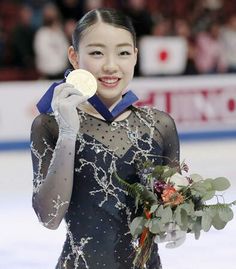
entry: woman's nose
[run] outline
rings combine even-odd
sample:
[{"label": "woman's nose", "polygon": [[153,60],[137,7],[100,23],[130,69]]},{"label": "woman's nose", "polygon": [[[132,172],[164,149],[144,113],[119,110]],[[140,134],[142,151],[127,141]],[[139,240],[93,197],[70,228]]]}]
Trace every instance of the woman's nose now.
[{"label": "woman's nose", "polygon": [[105,72],[112,73],[116,72],[118,69],[118,65],[114,57],[108,57],[105,62],[103,66],[103,69]]}]

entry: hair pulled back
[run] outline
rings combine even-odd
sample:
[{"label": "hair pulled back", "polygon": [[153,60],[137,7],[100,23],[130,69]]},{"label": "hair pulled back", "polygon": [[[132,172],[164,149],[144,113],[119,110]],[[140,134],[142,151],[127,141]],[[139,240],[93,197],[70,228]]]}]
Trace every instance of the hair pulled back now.
[{"label": "hair pulled back", "polygon": [[90,11],[83,16],[77,23],[74,31],[72,35],[72,44],[75,50],[78,51],[79,43],[84,34],[89,27],[100,21],[111,25],[115,27],[124,29],[130,32],[132,36],[134,47],[136,47],[136,35],[131,19],[123,13],[121,11],[109,8],[102,8],[98,9],[95,9]]}]

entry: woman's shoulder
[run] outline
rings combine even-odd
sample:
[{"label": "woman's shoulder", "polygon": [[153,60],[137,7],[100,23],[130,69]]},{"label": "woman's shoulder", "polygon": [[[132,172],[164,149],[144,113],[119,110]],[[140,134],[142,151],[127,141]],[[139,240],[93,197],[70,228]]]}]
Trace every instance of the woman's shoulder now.
[{"label": "woman's shoulder", "polygon": [[139,113],[144,117],[146,118],[150,118],[154,120],[154,122],[166,124],[168,122],[173,122],[174,120],[170,114],[164,111],[158,109],[154,107],[150,107],[144,106],[146,107],[134,107],[134,110]]},{"label": "woman's shoulder", "polygon": [[38,114],[34,119],[32,123],[32,128],[45,128],[49,129],[51,128],[55,128],[56,124],[57,125],[54,115],[52,113],[50,114]]}]

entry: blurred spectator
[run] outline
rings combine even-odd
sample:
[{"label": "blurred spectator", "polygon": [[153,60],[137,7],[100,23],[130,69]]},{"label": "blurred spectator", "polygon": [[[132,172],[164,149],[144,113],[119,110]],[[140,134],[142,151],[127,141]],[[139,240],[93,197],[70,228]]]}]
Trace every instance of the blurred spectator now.
[{"label": "blurred spectator", "polygon": [[186,67],[184,73],[183,71],[183,75],[191,75],[198,74],[198,71],[196,67],[195,60],[196,49],[195,45],[195,41],[191,31],[190,24],[184,19],[176,19],[174,23],[174,34],[178,36],[182,37],[187,41],[188,51]]},{"label": "blurred spectator", "polygon": [[74,30],[76,26],[76,20],[72,19],[69,19],[65,21],[64,24],[64,31],[69,43],[72,44],[72,35]]},{"label": "blurred spectator", "polygon": [[83,9],[84,1],[86,0],[55,0],[55,2],[59,9],[62,16],[65,21],[69,19],[79,20],[83,15]]},{"label": "blurred spectator", "polygon": [[19,10],[18,22],[12,32],[11,44],[12,48],[12,63],[14,66],[26,68],[34,68],[34,57],[33,44],[34,36],[35,32],[31,25],[31,19],[33,14],[31,8],[27,7],[29,6],[22,5]]},{"label": "blurred spectator", "polygon": [[208,9],[213,10],[217,10],[221,9],[223,4],[222,0],[203,0],[203,6]]},{"label": "blurred spectator", "polygon": [[59,11],[55,5],[51,4],[46,4],[43,10],[43,17],[44,23],[42,27],[37,31],[34,42],[34,46],[36,58],[36,66],[38,70],[41,74],[43,78],[48,79],[62,79],[65,69],[69,66],[67,56],[67,50],[69,43],[66,36],[61,23],[61,19]]},{"label": "blurred spectator", "polygon": [[4,33],[1,20],[0,21],[0,67],[3,66],[4,61],[5,47],[5,40]]},{"label": "blurred spectator", "polygon": [[[9,68],[16,67],[19,73],[21,67],[34,66],[34,52],[37,53],[37,68],[41,73],[43,78],[61,78],[64,71],[69,65],[66,55],[66,47],[71,41],[71,34],[76,22],[89,10],[102,6],[119,8],[132,18],[137,35],[137,44],[139,45],[140,38],[146,35],[151,35],[163,37],[167,36],[180,36],[186,39],[188,43],[188,57],[186,69],[183,74],[192,74],[203,73],[236,72],[236,15],[231,15],[236,13],[236,0],[227,1],[225,0],[150,0],[36,0],[0,0],[0,66]],[[58,17],[58,12],[45,16],[44,6],[56,4],[62,17]],[[214,26],[211,30],[207,28],[213,20],[219,22],[218,29]],[[135,76],[140,75],[139,58],[135,70]],[[38,30],[34,41],[33,52],[32,49],[32,39],[33,31]],[[17,7],[23,4],[31,8],[20,9]],[[226,22],[219,37],[219,27],[222,28],[223,24],[222,22]],[[220,49],[221,41],[225,49]],[[29,14],[33,12],[32,16]]]},{"label": "blurred spectator", "polygon": [[195,62],[198,69],[200,73],[210,74],[217,73],[224,73],[226,70],[226,63],[224,55],[223,47],[222,43],[220,39],[220,26],[218,22],[212,22],[210,24],[205,32],[201,32],[197,35],[196,40],[196,53]]},{"label": "blurred spectator", "polygon": [[173,35],[172,34],[172,29],[171,22],[169,18],[159,18],[161,19],[157,20],[153,26],[152,31],[152,35],[160,37],[169,36]]},{"label": "blurred spectator", "polygon": [[152,17],[151,19],[151,14],[146,8],[146,1],[144,0],[127,0],[123,5],[123,9],[126,14],[131,17],[136,33],[138,39],[142,36],[146,35],[150,35],[153,24]]},{"label": "blurred spectator", "polygon": [[226,24],[223,28],[221,34],[222,40],[224,47],[224,54],[226,59],[227,67],[228,65],[228,69],[227,71],[231,73],[235,73],[236,71],[236,14],[234,14],[230,16]]},{"label": "blurred spectator", "polygon": [[100,8],[105,6],[104,3],[104,1],[102,0],[84,0],[83,12],[84,14],[93,9],[95,9]]},{"label": "blurred spectator", "polygon": [[42,26],[43,22],[43,7],[48,3],[52,2],[52,0],[36,0],[38,1],[32,0],[23,0],[25,1],[20,1],[18,2],[22,2],[26,5],[30,7],[33,13],[33,15],[31,19],[31,24],[32,26],[35,30]]},{"label": "blurred spectator", "polygon": [[[146,35],[150,35],[152,30],[153,22],[151,18],[151,14],[146,8],[146,4],[147,4],[145,0],[127,0],[123,5],[123,11],[131,18],[136,32],[137,40],[137,44],[139,44],[139,41],[141,37]],[[140,58],[139,60],[140,55],[138,53],[137,65],[136,63],[134,74],[135,76],[139,76],[140,74]]]}]

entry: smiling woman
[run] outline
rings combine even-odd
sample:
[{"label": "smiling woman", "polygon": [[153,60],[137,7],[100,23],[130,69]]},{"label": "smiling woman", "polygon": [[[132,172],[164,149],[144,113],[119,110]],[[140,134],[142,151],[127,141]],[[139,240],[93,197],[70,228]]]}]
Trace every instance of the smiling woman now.
[{"label": "smiling woman", "polygon": [[[166,164],[179,159],[179,140],[173,119],[167,114],[156,109],[137,108],[132,105],[134,99],[132,94],[123,94],[132,79],[137,58],[137,52],[135,34],[130,19],[120,12],[110,9],[91,10],[78,23],[73,35],[73,46],[69,46],[68,53],[69,59],[74,69],[82,69],[90,72],[97,81],[97,93],[92,97],[85,96],[71,84],[64,82],[50,86],[52,93],[51,110],[37,116],[32,125],[31,136],[31,146],[34,175],[33,206],[37,215],[44,226],[50,229],[56,229],[64,218],[66,222],[67,235],[61,256],[56,267],[68,269],[83,268],[95,269],[100,268],[126,269],[135,268],[133,262],[134,246],[128,227],[131,221],[135,216],[135,202],[121,186],[114,175],[115,171],[131,183],[140,181],[137,173],[136,160],[151,161],[156,164]],[[147,269],[160,269],[161,265],[156,244],[146,265]],[[119,112],[112,119],[108,119],[99,112],[98,105],[111,112],[115,110]]]},{"label": "smiling woman", "polygon": [[[122,98],[122,94],[133,77],[134,69],[137,59],[137,49],[135,46],[135,36],[132,29],[128,30],[124,27],[121,28],[117,23],[114,14],[110,13],[110,17],[114,22],[109,24],[103,21],[103,16],[107,16],[108,12],[104,11],[100,13],[97,12],[97,16],[94,24],[89,27],[81,36],[78,44],[73,44],[68,51],[69,58],[71,63],[75,69],[80,68],[88,70],[97,78],[98,86],[97,95],[101,98],[103,102],[109,106],[116,104]],[[74,36],[73,43],[78,42],[78,38],[75,37],[75,34],[81,33],[78,24]]]}]

